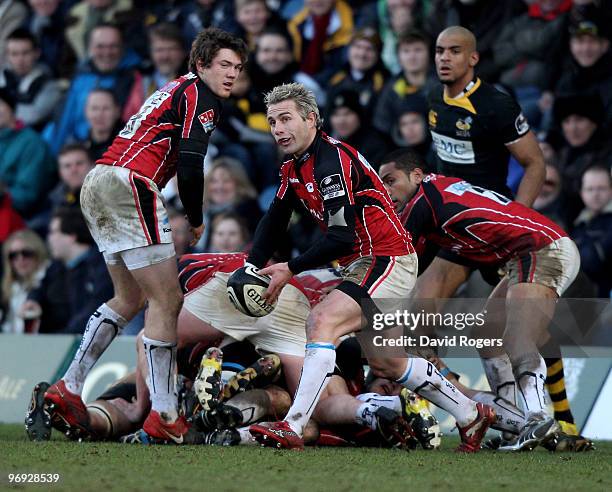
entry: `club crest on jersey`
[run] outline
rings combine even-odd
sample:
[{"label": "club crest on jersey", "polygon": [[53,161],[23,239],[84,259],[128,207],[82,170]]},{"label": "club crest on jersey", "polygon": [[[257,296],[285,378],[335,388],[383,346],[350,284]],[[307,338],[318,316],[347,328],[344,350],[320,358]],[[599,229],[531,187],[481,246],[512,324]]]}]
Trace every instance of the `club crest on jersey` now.
[{"label": "club crest on jersey", "polygon": [[431,128],[435,128],[437,124],[437,112],[430,110],[428,114],[428,119],[429,125]]},{"label": "club crest on jersey", "polygon": [[320,188],[323,200],[331,199],[342,196],[346,194],[342,180],[340,174],[334,174],[324,178],[321,182]]},{"label": "club crest on jersey", "polygon": [[314,187],[313,183],[310,183],[310,182],[306,184],[306,188],[308,192],[312,193],[314,191]]},{"label": "club crest on jersey", "polygon": [[471,125],[473,121],[470,115],[464,119],[458,119],[456,123],[456,128],[457,126],[458,131],[456,132],[458,136],[463,136],[465,137],[470,136],[469,130],[471,129]]},{"label": "club crest on jersey", "polygon": [[206,133],[210,133],[215,129],[214,118],[214,110],[210,109],[199,115],[198,118],[204,129]]}]

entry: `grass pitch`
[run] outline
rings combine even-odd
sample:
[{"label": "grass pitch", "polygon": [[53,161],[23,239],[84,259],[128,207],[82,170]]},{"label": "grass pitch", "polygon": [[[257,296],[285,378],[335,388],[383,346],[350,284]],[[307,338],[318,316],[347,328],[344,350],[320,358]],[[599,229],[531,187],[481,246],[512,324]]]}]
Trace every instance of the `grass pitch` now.
[{"label": "grass pitch", "polygon": [[[444,437],[441,450],[429,452],[420,451],[406,452],[385,449],[307,448],[305,452],[280,451],[255,447],[132,446],[109,443],[72,443],[57,435],[51,442],[32,443],[27,440],[22,425],[0,425],[0,490],[63,490],[180,491],[216,492],[261,490],[272,491],[396,491],[499,490],[512,491],[535,490],[540,492],[612,490],[612,443],[596,443],[597,450],[589,453],[552,454],[539,448],[530,453],[514,454],[483,452],[476,455],[458,455],[452,451],[458,442],[456,437]],[[60,482],[52,484],[8,484],[8,473],[60,473]]]}]

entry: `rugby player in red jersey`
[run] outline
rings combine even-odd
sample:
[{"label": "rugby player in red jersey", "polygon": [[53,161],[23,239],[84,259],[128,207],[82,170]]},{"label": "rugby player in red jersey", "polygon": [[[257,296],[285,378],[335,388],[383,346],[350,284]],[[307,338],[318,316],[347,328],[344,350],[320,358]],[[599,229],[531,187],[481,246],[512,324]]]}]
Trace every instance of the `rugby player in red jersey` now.
[{"label": "rugby player in red jersey", "polygon": [[[544,394],[546,366],[539,352],[538,343],[544,335],[554,312],[555,301],[573,281],[579,269],[580,259],[576,246],[564,231],[553,222],[533,210],[498,193],[472,185],[461,179],[423,173],[424,161],[411,151],[393,153],[392,158],[386,158],[380,172],[384,182],[398,209],[402,209],[401,220],[417,244],[423,238],[439,247],[445,255],[435,257],[430,268],[436,271],[435,285],[448,285],[444,276],[445,269],[438,264],[450,256],[456,257],[456,263],[478,268],[485,267],[504,267],[508,273],[492,295],[504,295],[508,307],[503,342],[511,364],[512,371],[525,405],[526,421],[517,441],[502,448],[509,450],[529,449],[551,438],[560,430],[556,421],[547,415]],[[449,297],[455,292],[446,292],[442,286],[440,291],[430,297]],[[428,271],[424,271],[418,282],[429,282]],[[538,299],[538,309],[531,303]]]},{"label": "rugby player in red jersey", "polygon": [[198,35],[192,46],[189,63],[190,72],[167,84],[148,98],[138,112],[132,116],[86,178],[81,193],[81,206],[91,232],[105,258],[114,287],[115,296],[96,310],[88,322],[82,341],[73,361],[64,376],[47,390],[45,398],[56,426],[75,434],[88,430],[88,414],[80,396],[86,375],[112,341],[148,300],[148,309],[143,338],[150,372],[152,409],[144,423],[145,432],[155,437],[181,443],[188,428],[184,418],[178,416],[175,385],[176,363],[176,322],[182,303],[171,230],[160,190],[176,174],[179,192],[196,242],[202,234],[203,163],[211,133],[219,122],[222,99],[227,98],[246,60],[248,49],[243,41],[217,29],[206,29]]},{"label": "rugby player in red jersey", "polygon": [[[267,118],[277,144],[288,157],[281,168],[281,182],[274,200],[258,226],[248,261],[272,278],[264,297],[273,301],[292,276],[337,259],[342,268],[343,281],[334,289],[311,311],[306,324],[307,343],[302,374],[292,407],[283,421],[252,425],[250,431],[261,443],[273,446],[299,449],[303,447],[302,432],[333,373],[336,355],[335,350],[339,337],[363,329],[365,317],[371,316],[372,300],[384,298],[399,299],[408,297],[416,279],[417,263],[409,235],[402,226],[381,180],[362,155],[353,148],[330,137],[320,130],[322,123],[314,96],[299,83],[279,85],[266,95]],[[462,438],[461,451],[476,451],[484,433],[495,416],[490,407],[473,402],[462,394],[423,358],[399,359],[389,375],[410,389],[424,388],[419,394],[446,410],[456,418]],[[304,207],[324,230],[324,236],[301,255],[285,263],[279,263],[263,268],[273,253],[288,224],[293,210]]]}]

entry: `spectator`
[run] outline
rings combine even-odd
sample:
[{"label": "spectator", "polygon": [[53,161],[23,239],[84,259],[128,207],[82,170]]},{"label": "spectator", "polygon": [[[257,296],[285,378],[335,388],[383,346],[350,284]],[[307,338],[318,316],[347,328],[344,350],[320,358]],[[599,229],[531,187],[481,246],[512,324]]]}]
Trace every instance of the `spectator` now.
[{"label": "spectator", "polygon": [[149,30],[149,56],[153,64],[141,73],[137,73],[135,82],[127,104],[132,107],[140,107],[149,96],[169,82],[177,78],[188,71],[186,66],[187,56],[181,32],[177,26],[167,23],[163,23],[152,26]]},{"label": "spectator", "polygon": [[135,15],[133,11],[133,0],[81,0],[72,7],[68,13],[68,17],[67,26],[65,30],[67,39],[80,62],[84,62],[89,55],[87,42],[96,26],[107,23],[111,23],[119,26],[121,32],[126,33],[130,33],[130,37],[137,37],[140,33],[134,31],[135,24],[128,24],[126,21]]},{"label": "spectator", "polygon": [[43,241],[35,232],[25,229],[13,233],[3,245],[2,255],[3,271],[0,311],[0,318],[2,325],[1,333],[23,333],[29,330],[23,318],[19,314],[22,306],[31,290],[39,286],[47,266],[48,255]]},{"label": "spectator", "polygon": [[[287,35],[277,30],[266,30],[258,39],[254,56],[248,65],[248,70],[252,85],[252,91],[259,95],[260,102],[258,108],[265,116],[265,106],[263,102],[263,93],[269,92],[273,88],[278,85],[291,82],[299,82],[312,91],[320,104],[325,102],[325,93],[321,87],[313,78],[301,71],[292,54],[291,47],[291,42]],[[269,129],[266,122],[265,130]]]},{"label": "spectator", "polygon": [[243,251],[250,240],[250,236],[247,228],[241,216],[234,212],[222,212],[213,219],[211,226],[211,239],[210,252],[221,253],[229,253]]},{"label": "spectator", "polygon": [[572,4],[571,0],[537,0],[529,3],[529,11],[505,23],[493,48],[492,54],[495,62],[500,71],[500,82],[512,88],[529,122],[536,127],[540,126],[542,117],[539,105],[540,99],[545,91],[551,91],[560,73],[559,67],[567,40],[566,35],[569,12]]},{"label": "spectator", "polygon": [[369,123],[363,116],[363,110],[359,101],[359,95],[352,91],[342,91],[334,96],[331,102],[329,118],[331,125],[331,136],[340,140],[350,145],[360,152],[373,167],[377,168],[388,149],[387,143]]},{"label": "spectator", "polygon": [[426,37],[420,31],[409,31],[401,36],[398,42],[398,55],[402,72],[387,82],[380,95],[374,114],[374,126],[384,134],[390,134],[393,126],[397,121],[404,104],[415,105],[426,103],[427,94],[431,86],[438,83],[430,70],[429,43]]},{"label": "spectator", "polygon": [[37,310],[41,312],[40,333],[82,333],[92,312],[105,300],[113,296],[112,284],[102,254],[97,251],[79,208],[62,208],[55,211],[50,224],[48,242],[53,261],[46,272],[40,286],[28,293],[28,299],[22,307],[22,312]]},{"label": "spectator", "polygon": [[[514,18],[525,10],[525,4],[520,1],[459,0],[433,0],[425,24],[425,30],[432,39],[437,39],[438,35],[446,28],[455,25],[460,25],[470,30],[476,37],[480,59],[476,73],[481,78],[493,81],[499,77],[499,70],[494,61],[494,44],[502,30]],[[529,1],[524,3],[538,3]]]},{"label": "spectator", "polygon": [[295,58],[300,65],[300,70],[314,77],[321,85],[325,86],[330,77],[341,68],[345,58],[345,48],[349,44],[353,31],[353,14],[350,6],[343,0],[305,0],[303,9],[296,14],[288,23],[288,28],[293,40]]},{"label": "spectator", "polygon": [[17,102],[16,109],[16,118],[24,124],[40,130],[51,117],[62,96],[59,86],[52,76],[48,67],[38,61],[40,57],[40,51],[34,36],[25,29],[21,28],[9,35],[6,42],[6,64],[0,73],[0,88],[4,88],[11,93]]},{"label": "spectator", "polygon": [[603,110],[599,96],[571,96],[557,99],[554,107],[555,121],[560,124],[565,144],[559,151],[558,163],[563,177],[564,191],[566,195],[570,224],[580,211],[581,203],[579,198],[580,184],[580,178],[587,167],[610,156],[610,147],[605,145],[605,139],[602,133],[601,126],[603,115]]},{"label": "spectator", "polygon": [[102,88],[111,89],[122,107],[122,118],[125,122],[130,115],[136,113],[138,109],[125,104],[131,91],[135,78],[134,66],[139,60],[132,54],[124,54],[124,45],[121,31],[115,26],[107,24],[102,24],[92,29],[89,41],[89,59],[80,67],[71,83],[61,115],[57,121],[45,129],[45,137],[55,155],[70,138],[81,142],[87,138],[89,129],[85,116],[85,106],[88,94],[95,88]]},{"label": "spectator", "polygon": [[421,155],[432,169],[436,169],[437,161],[436,156],[432,146],[432,140],[431,135],[427,126],[426,117],[427,108],[426,104],[418,99],[414,99],[403,104],[397,120],[393,127],[391,134],[393,142],[396,146],[409,149]]},{"label": "spectator", "polygon": [[233,7],[229,1],[217,0],[193,0],[188,2],[184,2],[179,8],[171,11],[165,20],[175,25],[180,26],[184,41],[187,46],[191,46],[191,44],[199,32],[208,27],[217,27],[234,32],[236,29],[236,23],[233,17]]},{"label": "spectator", "polygon": [[79,199],[81,187],[87,174],[93,168],[94,163],[87,149],[82,144],[71,144],[63,147],[58,156],[58,173],[61,180],[49,195],[52,210],[61,207],[80,207],[80,203]]},{"label": "spectator", "polygon": [[355,32],[348,49],[348,60],[341,70],[335,73],[329,81],[328,101],[333,100],[336,94],[342,91],[349,90],[358,93],[360,105],[362,106],[364,117],[371,121],[378,96],[382,90],[389,73],[382,63],[380,57],[382,45],[379,35],[373,28],[367,27]]},{"label": "spectator", "polygon": [[235,8],[235,18],[239,27],[236,34],[241,37],[246,41],[251,52],[255,49],[259,36],[268,28],[283,29],[284,26],[281,20],[269,10],[265,0],[235,0],[234,4]]},{"label": "spectator", "polygon": [[121,129],[122,125],[120,112],[121,110],[113,92],[107,89],[95,89],[90,92],[87,98],[85,109],[85,115],[89,129],[88,138],[81,142],[88,150],[92,160],[95,161],[100,158],[111,144],[114,138]]},{"label": "spectator", "polygon": [[4,65],[5,43],[8,36],[16,29],[26,21],[28,13],[27,9],[20,1],[14,0],[0,0],[0,66]]},{"label": "spectator", "polygon": [[582,177],[582,184],[580,194],[585,207],[576,220],[572,236],[580,251],[582,269],[597,286],[597,296],[603,298],[610,298],[612,289],[612,278],[609,274],[612,270],[612,180],[609,167],[596,165],[587,169]]},{"label": "spectator", "polygon": [[0,183],[4,184],[10,192],[15,210],[24,218],[30,218],[43,204],[46,193],[55,183],[56,178],[54,161],[46,145],[36,132],[29,128],[20,128],[15,117],[16,100],[4,89],[0,89]]},{"label": "spectator", "polygon": [[394,75],[400,74],[401,69],[399,64],[397,46],[399,37],[404,33],[412,29],[422,29],[423,15],[425,7],[423,4],[419,5],[415,0],[378,0],[375,6],[376,14],[362,21],[364,25],[376,26],[382,42],[381,58],[386,68]]},{"label": "spectator", "polygon": [[596,95],[600,97],[604,107],[604,124],[609,132],[612,128],[612,55],[610,51],[610,42],[604,35],[600,24],[596,21],[584,20],[570,26],[571,36],[569,46],[570,54],[556,86],[555,93],[561,97],[571,95]]},{"label": "spectator", "polygon": [[41,53],[41,61],[52,70],[54,76],[68,81],[73,75],[76,63],[76,55],[66,38],[65,33],[66,2],[60,2],[60,0],[28,0],[32,13],[23,26],[36,37]]},{"label": "spectator", "polygon": [[[207,173],[204,186],[204,223],[209,225],[217,214],[227,211],[234,211],[244,219],[249,233],[253,234],[258,223],[263,214],[257,202],[257,193],[248,178],[243,168],[238,161],[227,157],[222,157],[213,161],[211,166]],[[207,250],[210,243],[210,231],[206,230],[197,246],[198,250]]]}]

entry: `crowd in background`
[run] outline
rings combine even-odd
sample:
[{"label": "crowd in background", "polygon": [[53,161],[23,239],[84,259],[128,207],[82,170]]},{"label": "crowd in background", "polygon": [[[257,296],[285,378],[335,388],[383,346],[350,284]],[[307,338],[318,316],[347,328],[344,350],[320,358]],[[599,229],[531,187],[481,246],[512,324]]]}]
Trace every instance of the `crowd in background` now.
[{"label": "crowd in background", "polygon": [[[325,119],[325,132],[356,147],[376,169],[386,152],[408,147],[422,154],[434,172],[436,160],[428,125],[428,92],[438,84],[432,60],[436,36],[449,25],[463,25],[476,35],[480,57],[476,74],[516,98],[539,140],[546,162],[546,179],[534,207],[566,228],[581,250],[582,272],[572,297],[610,297],[612,286],[612,57],[610,43],[612,8],[605,0],[285,0],[188,0],[166,1],[119,0],[0,0],[0,242],[2,249],[0,308],[1,332],[82,333],[90,313],[113,293],[109,276],[79,211],[79,190],[84,178],[127,120],[155,90],[185,72],[190,43],[201,29],[212,25],[244,37],[251,51],[250,58],[224,107],[221,124],[213,133],[207,157],[204,203],[206,232],[195,248],[189,248],[189,228],[173,181],[164,189],[177,255],[192,251],[229,252],[247,249],[256,225],[274,196],[281,159],[267,124],[263,94],[279,84],[297,80],[314,92]],[[295,216],[290,226],[290,241],[278,247],[281,258],[304,251],[320,233],[309,216]],[[511,161],[509,183],[515,192],[523,169]],[[141,315],[125,333],[136,333],[143,323]]]}]

